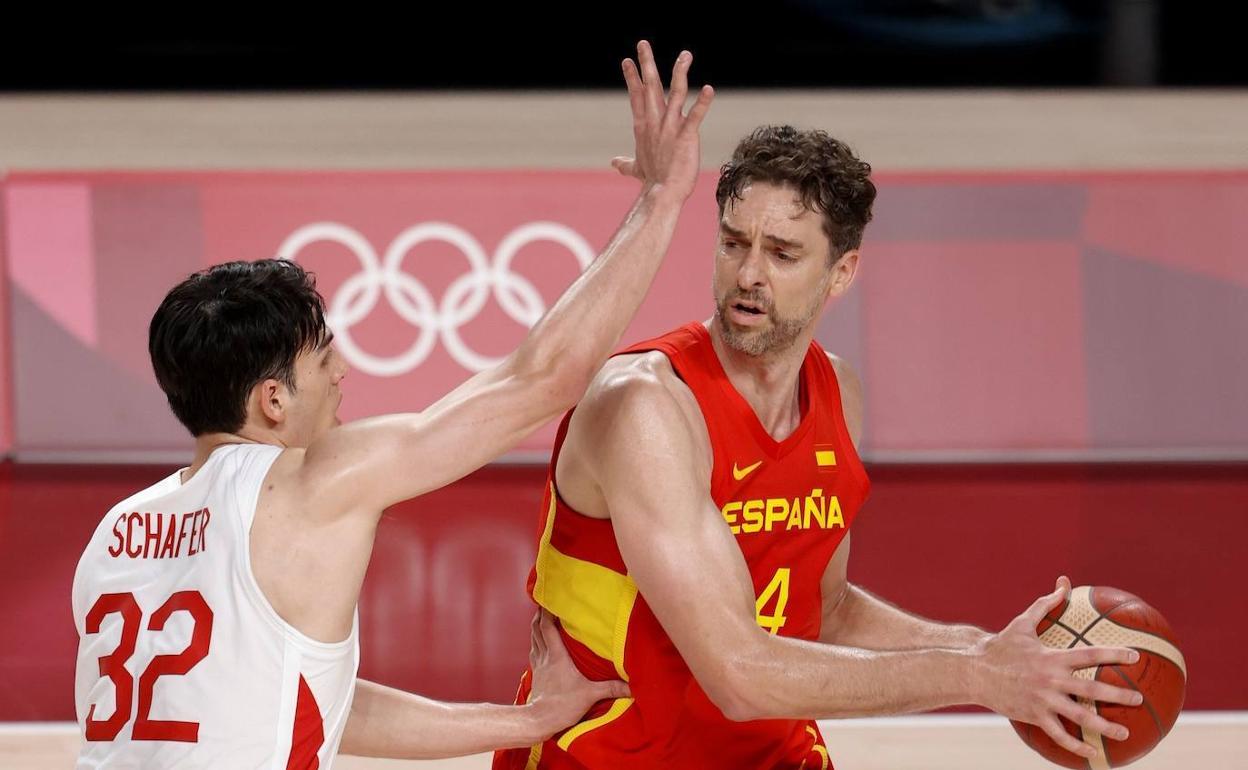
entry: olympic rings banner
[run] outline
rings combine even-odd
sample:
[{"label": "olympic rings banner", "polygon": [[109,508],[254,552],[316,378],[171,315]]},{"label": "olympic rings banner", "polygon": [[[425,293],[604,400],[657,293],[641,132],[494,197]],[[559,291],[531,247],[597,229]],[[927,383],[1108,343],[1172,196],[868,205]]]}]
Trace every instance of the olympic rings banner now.
[{"label": "olympic rings banner", "polygon": [[[11,444],[11,435],[10,371],[9,337],[10,295],[8,285],[4,230],[4,210],[3,195],[0,195],[0,466],[7,454]],[[3,190],[3,179],[0,175],[0,190]]]},{"label": "olympic rings banner", "polygon": [[[501,359],[607,242],[637,193],[635,183],[604,172],[502,171],[498,172],[13,174],[3,182],[3,273],[0,269],[0,360],[11,363],[8,378],[0,368],[0,453],[8,436],[18,459],[163,461],[185,456],[189,443],[154,383],[146,353],[146,325],[165,290],[194,270],[225,260],[282,256],[315,271],[341,351],[353,368],[344,386],[343,419],[423,408],[469,376]],[[880,197],[857,284],[822,320],[818,338],[857,367],[867,388],[866,454],[875,460],[1176,458],[1229,459],[1248,456],[1248,178],[1248,173],[984,174],[879,175]],[[710,278],[716,217],[713,174],[707,174],[689,204],[667,261],[624,343],[711,315]],[[552,434],[547,427],[512,457],[545,458]]]}]

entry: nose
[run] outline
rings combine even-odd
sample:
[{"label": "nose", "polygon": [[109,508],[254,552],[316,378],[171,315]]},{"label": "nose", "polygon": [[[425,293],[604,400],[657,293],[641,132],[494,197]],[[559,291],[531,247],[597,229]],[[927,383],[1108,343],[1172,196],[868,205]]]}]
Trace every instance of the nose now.
[{"label": "nose", "polygon": [[343,357],[335,350],[333,355],[334,357],[334,368],[331,375],[333,384],[337,385],[342,380],[346,377],[349,371],[349,366]]},{"label": "nose", "polygon": [[737,275],[738,287],[743,290],[750,290],[765,285],[765,271],[764,258],[760,244],[754,243],[738,265]]}]

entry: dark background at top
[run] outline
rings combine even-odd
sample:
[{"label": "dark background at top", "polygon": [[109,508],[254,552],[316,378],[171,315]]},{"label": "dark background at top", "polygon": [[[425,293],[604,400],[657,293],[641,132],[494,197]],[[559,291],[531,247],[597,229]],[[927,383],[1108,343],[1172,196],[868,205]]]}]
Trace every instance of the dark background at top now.
[{"label": "dark background at top", "polygon": [[178,5],[140,13],[29,6],[10,11],[0,48],[0,91],[31,91],[483,89],[615,88],[619,83],[618,62],[641,36],[654,42],[664,68],[681,46],[695,52],[695,80],[723,87],[958,87],[1248,86],[1248,61],[1234,4],[1144,0],[788,0],[739,5],[617,2],[486,4],[454,1],[371,7],[363,4],[297,5],[283,11],[260,6]]}]

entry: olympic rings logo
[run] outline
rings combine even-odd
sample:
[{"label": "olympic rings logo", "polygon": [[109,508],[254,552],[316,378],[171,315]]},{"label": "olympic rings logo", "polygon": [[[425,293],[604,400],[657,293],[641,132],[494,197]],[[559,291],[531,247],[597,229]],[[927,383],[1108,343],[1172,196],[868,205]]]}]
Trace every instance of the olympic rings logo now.
[{"label": "olympic rings logo", "polygon": [[[517,251],[535,241],[550,241],[565,247],[576,259],[582,272],[592,261],[596,253],[580,234],[563,224],[541,221],[524,224],[506,234],[491,258],[477,239],[459,226],[432,221],[411,226],[398,235],[380,258],[370,241],[358,231],[341,223],[323,222],[302,226],[286,238],[276,252],[280,258],[295,262],[302,249],[321,240],[341,244],[359,259],[361,270],[345,281],[327,302],[326,321],[334,333],[338,349],[352,366],[372,376],[387,377],[403,375],[423,364],[439,339],[454,360],[468,370],[481,371],[502,361],[479,353],[464,342],[458,329],[478,316],[491,294],[508,317],[530,329],[548,309],[533,283],[510,269]],[[471,270],[453,281],[438,303],[421,280],[402,270],[403,260],[414,247],[428,241],[440,241],[456,247],[466,258]],[[350,330],[372,312],[383,294],[397,315],[420,332],[408,350],[391,357],[376,356],[361,348]]]}]

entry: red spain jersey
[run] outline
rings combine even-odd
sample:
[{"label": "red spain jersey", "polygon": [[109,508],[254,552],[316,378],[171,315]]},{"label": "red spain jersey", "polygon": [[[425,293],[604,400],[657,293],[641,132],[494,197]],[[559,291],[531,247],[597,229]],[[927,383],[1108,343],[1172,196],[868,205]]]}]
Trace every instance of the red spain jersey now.
[{"label": "red spain jersey", "polygon": [[[555,467],[571,413],[565,416],[556,439],[543,509],[537,560],[527,586],[534,601],[558,617],[562,637],[579,669],[590,679],[619,678],[628,681],[633,697],[599,703],[577,724],[535,747],[496,753],[494,770],[610,768],[763,768],[820,770],[831,766],[821,734],[813,720],[729,721],[708,698],[633,582],[615,542],[611,521],[587,517],[570,508],[554,489]],[[757,623],[771,633],[817,641],[822,620],[821,581],[826,567],[867,496],[870,484],[846,428],[835,371],[822,348],[812,343],[800,371],[800,423],[783,442],[771,438],[746,400],[732,386],[701,323],[692,323],[622,352],[661,351],[691,390],[704,417],[714,455],[710,491],[745,558],[754,585]],[[527,700],[531,675],[525,672],[516,702]]]}]

